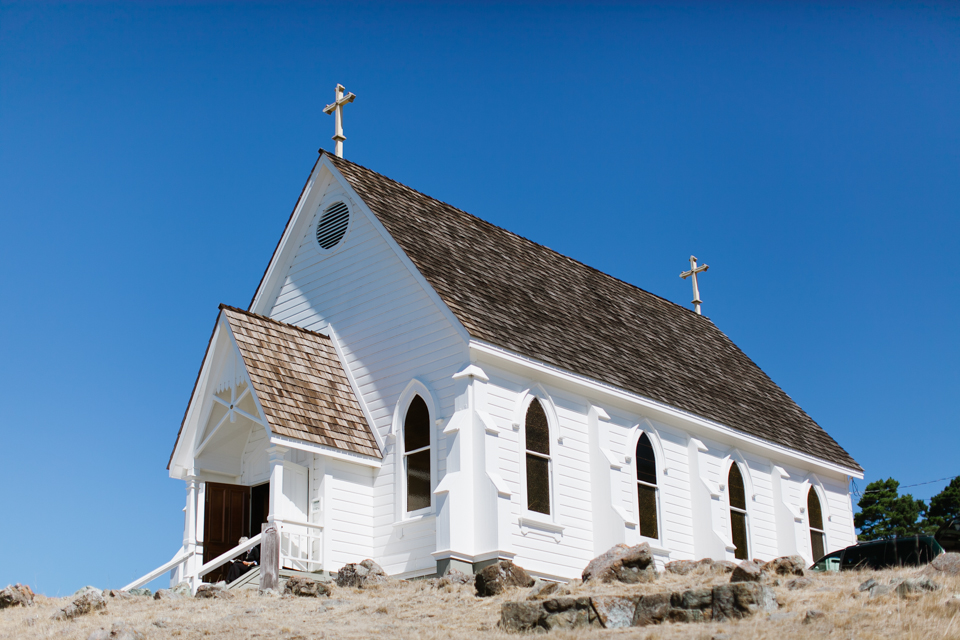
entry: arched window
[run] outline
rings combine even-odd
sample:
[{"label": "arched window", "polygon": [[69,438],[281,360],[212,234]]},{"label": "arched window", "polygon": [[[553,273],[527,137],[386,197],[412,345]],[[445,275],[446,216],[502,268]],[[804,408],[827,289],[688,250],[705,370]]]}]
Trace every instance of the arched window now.
[{"label": "arched window", "polygon": [[743,477],[736,462],[732,462],[728,477],[728,490],[732,539],[735,546],[735,558],[745,560],[749,558],[746,503]]},{"label": "arched window", "polygon": [[658,539],[657,496],[657,485],[656,462],[652,446],[647,434],[643,433],[638,440],[636,451],[636,469],[638,489],[638,505],[640,536]]},{"label": "arched window", "polygon": [[825,535],[823,523],[823,516],[820,501],[814,488],[811,486],[808,492],[807,505],[813,562],[815,562],[825,555]]},{"label": "arched window", "polygon": [[431,503],[431,466],[430,443],[430,420],[428,407],[423,399],[418,395],[413,398],[408,408],[403,425],[404,447],[403,460],[406,477],[406,511],[411,512],[430,507]]},{"label": "arched window", "polygon": [[550,445],[549,428],[546,415],[540,401],[534,397],[527,410],[525,420],[525,454],[527,506],[528,510],[550,515]]}]

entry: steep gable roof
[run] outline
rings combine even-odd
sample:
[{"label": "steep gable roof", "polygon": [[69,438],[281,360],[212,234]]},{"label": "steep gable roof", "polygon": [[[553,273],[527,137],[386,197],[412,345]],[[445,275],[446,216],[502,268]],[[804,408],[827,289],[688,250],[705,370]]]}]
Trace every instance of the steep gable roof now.
[{"label": "steep gable roof", "polygon": [[746,433],[854,470],[862,470],[855,460],[707,318],[480,219],[354,163],[326,154],[472,337],[698,415]]},{"label": "steep gable roof", "polygon": [[277,434],[378,458],[381,453],[329,337],[307,330],[222,304],[221,309],[233,333],[251,381],[272,431]]}]

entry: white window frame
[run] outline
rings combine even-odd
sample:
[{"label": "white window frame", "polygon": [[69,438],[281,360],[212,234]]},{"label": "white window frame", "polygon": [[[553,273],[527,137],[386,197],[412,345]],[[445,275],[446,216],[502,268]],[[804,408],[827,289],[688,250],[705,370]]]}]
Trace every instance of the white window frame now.
[{"label": "white window frame", "polygon": [[755,546],[752,535],[750,507],[754,494],[752,479],[750,475],[750,468],[746,461],[738,451],[734,450],[725,459],[723,480],[726,497],[726,519],[731,548],[735,549],[733,542],[732,519],[731,514],[732,510],[742,511],[738,508],[731,507],[730,498],[729,476],[732,464],[737,464],[744,483],[744,503],[746,508],[742,510],[745,517],[745,521],[747,544],[747,560],[751,559]]},{"label": "white window frame", "polygon": [[[401,394],[396,405],[393,421],[393,427],[387,438],[393,439],[395,484],[396,489],[395,498],[396,516],[395,520],[399,522],[408,522],[434,516],[436,512],[436,499],[433,493],[438,483],[438,466],[436,418],[437,414],[434,396],[428,387],[421,380],[413,379]],[[404,439],[405,417],[411,403],[416,396],[420,396],[427,406],[429,418],[430,447],[430,506],[413,511],[407,511],[407,485],[406,456],[423,449],[408,452],[404,452]]]},{"label": "white window frame", "polygon": [[[829,544],[829,537],[827,529],[827,523],[831,521],[831,517],[826,496],[826,491],[820,479],[814,474],[809,474],[800,487],[808,487],[803,493],[804,498],[801,506],[804,514],[807,525],[808,533],[806,541],[811,557],[813,556],[812,540],[809,532],[813,530],[811,524],[807,498],[809,490],[814,490],[820,502],[821,512],[823,520],[823,530],[819,532],[823,533],[824,545],[824,553],[828,555],[831,551]],[[811,562],[815,562],[820,558],[812,558]]]},{"label": "white window frame", "polygon": [[[515,424],[519,425],[518,438],[519,473],[521,520],[525,522],[549,524],[556,524],[558,511],[556,485],[556,447],[560,446],[558,435],[558,419],[552,399],[540,385],[536,386],[523,392],[515,417]],[[528,509],[528,500],[526,466],[526,413],[534,399],[539,401],[547,418],[549,440],[551,452],[548,458],[548,478],[550,509],[550,515]],[[541,456],[543,455],[533,451],[534,455]]]},{"label": "white window frame", "polygon": [[[636,527],[637,535],[641,541],[654,542],[659,546],[664,538],[662,511],[662,495],[661,488],[664,476],[663,472],[664,468],[662,463],[664,456],[660,440],[657,433],[651,428],[642,429],[638,427],[630,439],[631,447],[629,455],[631,456],[631,481],[633,489],[633,510],[636,514]],[[646,486],[652,486],[655,490],[657,526],[658,538],[652,538],[641,533],[641,526],[639,508],[639,484]],[[643,483],[637,479],[637,467],[638,463],[636,454],[640,439],[645,433],[653,448],[657,485]]]}]

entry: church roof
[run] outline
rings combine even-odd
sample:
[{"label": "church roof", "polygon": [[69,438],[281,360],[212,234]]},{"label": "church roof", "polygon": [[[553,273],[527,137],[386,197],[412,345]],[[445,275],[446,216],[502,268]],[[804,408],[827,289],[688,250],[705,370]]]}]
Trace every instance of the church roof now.
[{"label": "church roof", "polygon": [[743,432],[851,469],[862,470],[855,460],[707,318],[437,200],[361,166],[328,153],[326,155],[380,221],[472,337],[720,423]]},{"label": "church roof", "polygon": [[329,337],[321,334],[225,305],[219,305],[234,335],[255,392],[272,431],[277,434],[378,458],[381,453]]}]

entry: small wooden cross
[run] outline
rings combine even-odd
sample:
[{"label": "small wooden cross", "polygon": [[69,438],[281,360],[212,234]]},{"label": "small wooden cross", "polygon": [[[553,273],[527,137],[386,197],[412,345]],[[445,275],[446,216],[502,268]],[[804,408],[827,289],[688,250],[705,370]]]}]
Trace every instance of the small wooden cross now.
[{"label": "small wooden cross", "polygon": [[690,263],[691,269],[680,274],[681,279],[685,279],[692,276],[693,288],[693,298],[692,302],[695,306],[695,312],[699,315],[701,315],[701,306],[702,302],[699,298],[699,293],[697,275],[698,273],[707,271],[709,266],[705,264],[699,267],[697,265],[697,258],[694,256],[690,256]]},{"label": "small wooden cross", "polygon": [[337,84],[336,89],[336,98],[335,102],[326,106],[323,111],[327,114],[335,113],[335,134],[332,138],[335,142],[335,156],[343,158],[343,141],[347,138],[343,135],[342,122],[342,111],[343,105],[353,102],[356,96],[352,92],[344,95],[344,85]]}]

